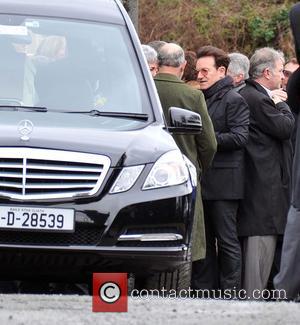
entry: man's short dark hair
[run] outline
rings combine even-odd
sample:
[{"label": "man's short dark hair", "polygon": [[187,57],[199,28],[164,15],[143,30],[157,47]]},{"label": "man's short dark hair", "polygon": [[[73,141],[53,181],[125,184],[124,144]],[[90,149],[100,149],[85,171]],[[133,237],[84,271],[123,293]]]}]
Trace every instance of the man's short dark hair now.
[{"label": "man's short dark hair", "polygon": [[214,57],[215,61],[215,65],[217,69],[218,68],[222,66],[227,70],[228,67],[230,62],[230,59],[227,53],[221,49],[208,45],[209,46],[204,46],[200,48],[199,49],[197,52],[197,59],[202,58],[200,57],[205,57],[209,56]]}]

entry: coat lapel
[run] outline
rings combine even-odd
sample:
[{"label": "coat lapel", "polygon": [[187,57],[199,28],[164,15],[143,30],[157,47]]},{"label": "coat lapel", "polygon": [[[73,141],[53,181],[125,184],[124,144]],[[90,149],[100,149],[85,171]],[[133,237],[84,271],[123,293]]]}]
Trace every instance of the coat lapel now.
[{"label": "coat lapel", "polygon": [[[206,102],[207,102],[208,111],[211,118],[212,118],[217,110],[218,107],[220,102],[221,102],[221,98],[216,98],[215,100],[215,96],[210,97]],[[216,104],[212,105],[210,104],[210,102],[214,102]],[[217,104],[216,101],[216,100],[218,100]]]},{"label": "coat lapel", "polygon": [[245,82],[248,83],[252,85],[254,87],[260,92],[269,97],[269,96],[267,92],[260,84],[253,80],[250,79]]},{"label": "coat lapel", "polygon": [[226,76],[226,77],[218,81],[213,85],[209,88],[203,91],[206,101],[209,113],[209,114],[212,118],[214,115],[218,110],[219,106],[222,101],[222,99],[226,93],[232,89],[232,78],[228,76]]}]

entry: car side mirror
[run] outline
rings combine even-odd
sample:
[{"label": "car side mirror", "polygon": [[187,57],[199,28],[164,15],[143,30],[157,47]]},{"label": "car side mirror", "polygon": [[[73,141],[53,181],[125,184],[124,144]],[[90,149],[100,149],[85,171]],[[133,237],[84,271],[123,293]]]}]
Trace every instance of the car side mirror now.
[{"label": "car side mirror", "polygon": [[171,107],[169,108],[170,126],[168,126],[168,130],[172,133],[181,134],[197,134],[201,132],[202,130],[202,122],[200,114],[194,112],[190,110],[184,109],[177,107]]}]

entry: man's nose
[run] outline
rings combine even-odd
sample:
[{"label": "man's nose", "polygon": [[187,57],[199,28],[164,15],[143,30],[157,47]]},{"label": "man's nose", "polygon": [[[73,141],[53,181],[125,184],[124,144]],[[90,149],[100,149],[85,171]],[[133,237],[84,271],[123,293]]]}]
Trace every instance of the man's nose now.
[{"label": "man's nose", "polygon": [[200,72],[202,71],[197,71],[197,79],[201,79],[203,76],[204,75]]}]

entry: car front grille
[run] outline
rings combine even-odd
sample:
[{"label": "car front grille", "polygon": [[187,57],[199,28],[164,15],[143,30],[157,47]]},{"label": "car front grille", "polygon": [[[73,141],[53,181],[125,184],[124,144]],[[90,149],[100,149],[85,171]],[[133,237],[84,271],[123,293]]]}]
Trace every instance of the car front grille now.
[{"label": "car front grille", "polygon": [[68,198],[76,196],[90,196],[96,193],[99,189],[107,173],[110,166],[110,160],[107,156],[66,151],[52,150],[29,148],[0,148],[0,195],[6,197],[25,200],[52,199],[59,198]]}]

